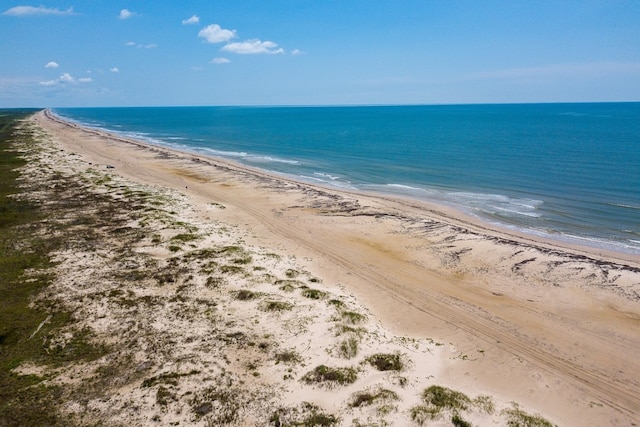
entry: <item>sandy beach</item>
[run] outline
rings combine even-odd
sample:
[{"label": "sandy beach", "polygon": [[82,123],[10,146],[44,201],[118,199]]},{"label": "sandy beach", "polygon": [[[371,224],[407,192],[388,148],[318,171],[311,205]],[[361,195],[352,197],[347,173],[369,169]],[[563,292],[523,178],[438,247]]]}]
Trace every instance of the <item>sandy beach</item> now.
[{"label": "sandy beach", "polygon": [[[58,255],[59,283],[48,293],[64,300],[104,343],[122,343],[122,352],[78,368],[60,371],[52,381],[71,384],[106,367],[121,363],[139,368],[125,380],[105,385],[108,391],[60,409],[86,424],[102,419],[106,425],[382,425],[450,425],[455,415],[475,425],[507,425],[516,408],[560,426],[640,425],[640,261],[637,256],[581,248],[498,229],[443,207],[382,195],[351,193],[297,182],[223,160],[158,147],[66,123],[47,112],[39,112],[26,122],[47,136],[40,162],[68,174],[108,178],[111,190],[94,183],[89,191],[106,192],[127,187],[112,197],[125,198],[143,189],[167,201],[163,210],[173,222],[160,217],[128,219],[127,228],[146,228],[126,256],[114,262],[107,246],[82,252],[76,248]],[[435,385],[462,392],[469,399],[464,409],[446,409],[434,415],[424,391]],[[125,281],[113,278],[124,271],[153,271],[154,280]],[[344,368],[345,381],[323,378],[318,366]],[[113,305],[108,298],[145,298],[146,303]],[[313,416],[336,417],[333,424],[309,423]],[[206,263],[203,254],[217,247],[215,266]],[[160,272],[185,271],[178,277],[162,282]],[[233,396],[233,411],[224,405]],[[381,370],[382,355],[390,362]],[[37,365],[18,369],[38,371]]]}]

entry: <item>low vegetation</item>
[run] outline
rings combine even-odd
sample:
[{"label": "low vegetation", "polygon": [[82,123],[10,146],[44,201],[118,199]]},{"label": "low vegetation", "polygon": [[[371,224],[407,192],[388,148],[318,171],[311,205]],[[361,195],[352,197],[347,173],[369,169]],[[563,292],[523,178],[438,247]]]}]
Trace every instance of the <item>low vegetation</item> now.
[{"label": "low vegetation", "polygon": [[275,359],[276,363],[295,364],[301,363],[303,359],[297,351],[293,349],[281,351],[275,354]]},{"label": "low vegetation", "polygon": [[292,310],[294,306],[290,303],[285,301],[268,300],[261,303],[260,309],[267,312],[279,312]]},{"label": "low vegetation", "polygon": [[366,358],[365,361],[375,368],[380,371],[400,371],[404,369],[405,365],[403,361],[403,356],[398,352],[390,354],[380,353],[372,355]]},{"label": "low vegetation", "polygon": [[448,388],[436,385],[433,385],[423,391],[421,398],[428,405],[438,408],[439,411],[444,410],[462,411],[467,410],[472,401],[469,397],[462,393]]},{"label": "low vegetation", "polygon": [[[45,383],[46,377],[37,374],[23,375],[16,372],[15,368],[31,363],[54,367],[67,365],[74,362],[94,360],[106,353],[106,346],[93,344],[91,330],[73,329],[74,317],[54,300],[34,302],[35,298],[47,289],[53,279],[51,253],[66,245],[66,240],[72,238],[74,223],[58,221],[46,221],[49,217],[59,218],[90,201],[78,196],[84,191],[77,186],[66,187],[65,176],[51,172],[46,182],[26,182],[21,179],[20,168],[27,164],[20,147],[33,145],[37,137],[33,130],[18,126],[20,120],[35,111],[23,110],[2,110],[0,114],[0,381],[0,425],[68,425],[73,423],[60,417],[56,408],[68,393],[63,388]],[[27,200],[22,194],[36,194],[40,192],[53,192],[52,201],[46,205]],[[63,329],[69,338],[64,341],[57,339]]]},{"label": "low vegetation", "polygon": [[357,372],[354,368],[343,368],[329,367],[325,365],[319,365],[313,370],[309,372],[302,377],[303,382],[310,385],[316,384],[325,386],[330,388],[336,385],[345,385],[354,383],[358,379]]},{"label": "low vegetation", "polygon": [[504,409],[501,414],[507,416],[507,425],[510,427],[554,427],[554,425],[550,422],[539,415],[532,415],[527,413],[520,408],[518,404],[513,403],[511,408]]},{"label": "low vegetation", "polygon": [[348,404],[351,408],[356,408],[364,406],[370,406],[381,403],[386,403],[399,400],[398,394],[391,390],[380,388],[375,388],[377,389],[360,391],[353,394]]},{"label": "low vegetation", "polygon": [[353,311],[345,310],[341,310],[336,320],[345,322],[354,325],[362,323],[366,321],[367,317],[360,313]]},{"label": "low vegetation", "polygon": [[327,298],[328,294],[325,292],[320,290],[309,288],[303,288],[301,294],[303,297],[316,300],[321,300]]},{"label": "low vegetation", "polygon": [[[433,385],[422,391],[421,396],[422,404],[414,406],[410,409],[410,418],[417,424],[422,425],[428,420],[435,420],[441,418],[446,415],[449,416],[452,424],[457,427],[466,427],[473,425],[462,417],[465,411],[479,411],[486,414],[493,414],[495,410],[494,402],[489,396],[481,395],[473,399],[461,392],[445,387],[437,385]],[[522,424],[523,427],[528,424]]]},{"label": "low vegetation", "polygon": [[234,292],[234,295],[235,299],[242,301],[246,301],[255,299],[259,297],[261,295],[258,293],[250,290],[244,289]]},{"label": "low vegetation", "polygon": [[347,359],[351,359],[357,356],[358,352],[359,342],[358,338],[355,336],[351,336],[339,342],[338,349],[338,354],[339,356]]},{"label": "low vegetation", "polygon": [[329,427],[334,426],[340,422],[340,418],[332,414],[328,414],[321,410],[318,406],[308,402],[303,402],[299,407],[289,408],[281,408],[274,412],[269,419],[270,425],[284,427]]}]

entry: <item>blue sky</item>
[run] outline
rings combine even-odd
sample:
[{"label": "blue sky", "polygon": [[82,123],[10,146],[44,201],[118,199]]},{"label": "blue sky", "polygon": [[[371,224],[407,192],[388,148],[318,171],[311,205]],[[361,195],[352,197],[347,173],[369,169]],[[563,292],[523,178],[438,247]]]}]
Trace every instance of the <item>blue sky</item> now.
[{"label": "blue sky", "polygon": [[271,0],[267,1],[49,0],[34,2],[0,0],[0,107],[207,105],[437,104],[472,103],[640,101],[640,1],[486,0]]}]

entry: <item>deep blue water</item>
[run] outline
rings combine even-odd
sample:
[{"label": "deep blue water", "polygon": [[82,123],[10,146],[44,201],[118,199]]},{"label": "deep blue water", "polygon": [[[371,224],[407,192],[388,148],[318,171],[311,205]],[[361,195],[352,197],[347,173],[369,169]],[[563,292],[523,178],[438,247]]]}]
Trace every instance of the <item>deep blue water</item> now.
[{"label": "deep blue water", "polygon": [[56,109],[58,115],[82,124],[173,147],[232,159],[268,170],[325,185],[398,194],[451,205],[493,223],[553,238],[626,252],[640,254],[640,103],[597,103],[593,104],[538,104],[504,105],[327,107],[195,107]]}]

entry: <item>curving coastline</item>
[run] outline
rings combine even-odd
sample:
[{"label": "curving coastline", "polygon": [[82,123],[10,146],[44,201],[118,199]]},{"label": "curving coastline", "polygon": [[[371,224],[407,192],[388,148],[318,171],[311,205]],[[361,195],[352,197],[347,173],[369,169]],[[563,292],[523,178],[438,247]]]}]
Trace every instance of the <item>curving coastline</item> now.
[{"label": "curving coastline", "polygon": [[417,337],[432,337],[455,344],[456,352],[468,354],[482,350],[483,357],[468,364],[453,363],[442,371],[442,378],[452,383],[480,387],[527,404],[563,424],[595,425],[639,421],[640,401],[638,394],[640,363],[634,356],[640,348],[640,264],[637,257],[566,246],[493,229],[450,211],[407,200],[331,190],[281,178],[232,163],[162,148],[88,129],[64,121],[47,111],[35,115],[32,120],[52,135],[54,143],[79,156],[87,163],[112,167],[114,173],[135,181],[168,187],[183,193],[199,210],[214,202],[227,207],[218,218],[251,229],[250,242],[269,247],[279,247],[301,258],[309,258],[324,281],[340,283],[395,332]]}]

